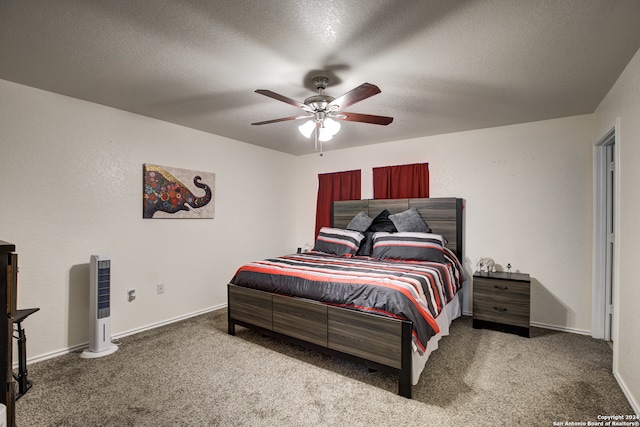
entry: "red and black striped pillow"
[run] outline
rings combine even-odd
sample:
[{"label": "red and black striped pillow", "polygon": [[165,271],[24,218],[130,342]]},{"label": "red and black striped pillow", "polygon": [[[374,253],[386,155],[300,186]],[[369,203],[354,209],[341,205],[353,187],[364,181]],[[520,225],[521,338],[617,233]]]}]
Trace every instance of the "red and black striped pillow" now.
[{"label": "red and black striped pillow", "polygon": [[407,232],[390,233],[386,232],[376,232],[373,237],[373,248],[372,257],[380,259],[392,259],[409,260],[428,261],[446,263],[444,247],[447,242],[443,235],[429,233]]},{"label": "red and black striped pillow", "polygon": [[363,234],[357,231],[333,228],[326,227],[322,227],[319,232],[313,250],[316,251],[340,256],[351,257],[355,255],[364,236]]}]

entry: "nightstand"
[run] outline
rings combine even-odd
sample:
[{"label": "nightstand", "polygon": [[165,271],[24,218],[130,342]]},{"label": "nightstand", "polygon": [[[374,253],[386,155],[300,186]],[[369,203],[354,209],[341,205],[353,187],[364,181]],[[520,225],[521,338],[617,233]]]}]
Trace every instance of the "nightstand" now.
[{"label": "nightstand", "polygon": [[517,334],[526,337],[530,337],[530,278],[528,274],[503,272],[487,273],[476,272],[473,276],[473,328],[489,328]]}]

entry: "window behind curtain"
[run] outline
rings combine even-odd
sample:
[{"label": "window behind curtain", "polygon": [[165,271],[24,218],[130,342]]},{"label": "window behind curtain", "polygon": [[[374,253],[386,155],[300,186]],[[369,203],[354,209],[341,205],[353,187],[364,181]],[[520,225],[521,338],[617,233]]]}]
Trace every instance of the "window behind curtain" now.
[{"label": "window behind curtain", "polygon": [[316,221],[315,233],[314,237],[318,235],[320,228],[331,225],[331,216],[332,202],[342,200],[361,200],[361,170],[348,171],[322,174],[318,174],[318,191]]},{"label": "window behind curtain", "polygon": [[429,174],[428,163],[413,164],[373,168],[374,199],[425,198],[429,197]]}]

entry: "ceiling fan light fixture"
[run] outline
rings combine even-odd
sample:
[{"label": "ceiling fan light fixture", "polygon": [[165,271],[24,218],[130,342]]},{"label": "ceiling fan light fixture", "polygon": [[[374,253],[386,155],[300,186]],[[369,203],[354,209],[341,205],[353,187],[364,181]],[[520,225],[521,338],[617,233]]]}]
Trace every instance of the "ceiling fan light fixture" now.
[{"label": "ceiling fan light fixture", "polygon": [[[317,126],[318,129],[318,139],[323,142],[331,140],[340,130],[341,126],[339,122],[328,117],[320,120],[308,120],[297,128],[303,136],[307,138],[311,137]],[[318,127],[316,123],[320,123]]]},{"label": "ceiling fan light fixture", "polygon": [[331,118],[326,118],[323,122],[320,130],[324,129],[333,136],[334,135],[335,135],[339,132],[341,128],[341,124],[337,121]]},{"label": "ceiling fan light fixture", "polygon": [[314,120],[309,120],[302,124],[302,125],[298,126],[298,130],[299,130],[301,134],[307,138],[310,138],[316,126]]},{"label": "ceiling fan light fixture", "polygon": [[332,134],[326,129],[321,127],[319,130],[318,140],[324,142],[331,140],[333,138],[333,134]]}]

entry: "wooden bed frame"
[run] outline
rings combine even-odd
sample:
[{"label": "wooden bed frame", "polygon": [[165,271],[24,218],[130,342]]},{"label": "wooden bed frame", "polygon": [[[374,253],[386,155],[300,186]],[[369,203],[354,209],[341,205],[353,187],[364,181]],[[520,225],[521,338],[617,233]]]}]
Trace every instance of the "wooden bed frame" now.
[{"label": "wooden bed frame", "polygon": [[[229,284],[228,289],[228,334],[235,335],[235,325],[251,328],[272,336],[324,353],[360,363],[370,368],[388,371],[398,375],[400,395],[411,399],[412,353],[412,325],[410,321],[394,319],[373,314],[365,313],[327,305],[313,300],[279,295]],[[363,200],[334,202],[332,223],[335,228],[345,228],[357,213],[364,210],[372,219],[386,208],[391,214],[401,212],[411,207],[415,207],[435,233],[444,235],[448,242],[447,246],[463,261],[463,241],[462,198],[422,198],[418,199]]]}]

